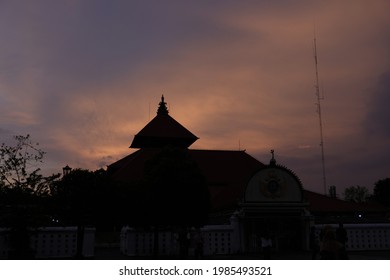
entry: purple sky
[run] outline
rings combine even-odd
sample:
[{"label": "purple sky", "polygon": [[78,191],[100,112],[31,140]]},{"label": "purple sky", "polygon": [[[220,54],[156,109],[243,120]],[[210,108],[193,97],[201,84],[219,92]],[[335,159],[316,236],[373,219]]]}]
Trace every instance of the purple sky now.
[{"label": "purple sky", "polygon": [[320,84],[325,98],[322,102],[327,183],[338,187],[339,193],[344,187],[355,185],[371,187],[376,181],[390,176],[390,91],[390,16],[390,4],[387,0],[321,1],[108,1],[26,1],[0,1],[0,142],[7,142],[14,135],[31,135],[47,153],[44,167],[47,172],[60,172],[65,165],[93,170],[109,164],[133,151],[128,148],[134,135],[155,115],[161,93],[165,95],[172,116],[200,138],[192,147],[199,149],[246,149],[247,153],[267,164],[270,158],[269,149],[274,149],[277,161],[291,169],[300,177],[306,189],[323,192],[318,116],[316,110],[313,38],[316,29]]}]

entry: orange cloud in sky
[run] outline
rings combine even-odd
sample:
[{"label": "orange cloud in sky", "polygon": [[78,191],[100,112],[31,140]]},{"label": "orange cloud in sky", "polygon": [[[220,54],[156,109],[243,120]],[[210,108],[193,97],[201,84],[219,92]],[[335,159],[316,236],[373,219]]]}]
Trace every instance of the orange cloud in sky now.
[{"label": "orange cloud in sky", "polygon": [[[57,30],[49,25],[54,20],[59,26],[68,20],[54,5],[50,7],[52,14],[47,20],[33,16],[40,11],[25,14],[17,26],[18,33],[31,32],[29,39],[17,36],[18,48],[28,62],[14,75],[0,77],[2,95],[13,93],[14,115],[27,114],[26,118],[37,120],[30,126],[16,118],[12,121],[5,118],[12,113],[0,113],[0,124],[12,129],[17,134],[30,133],[44,146],[48,146],[50,167],[59,169],[64,165],[93,169],[112,162],[131,152],[129,148],[133,136],[155,115],[161,94],[165,95],[172,116],[200,138],[192,147],[202,149],[246,149],[248,153],[267,163],[269,159],[269,149],[275,149],[281,161],[297,172],[307,188],[316,189],[321,183],[318,116],[316,115],[315,78],[312,39],[316,28],[321,84],[325,90],[323,104],[325,147],[330,184],[357,184],[385,176],[385,166],[389,166],[381,150],[389,140],[385,138],[374,138],[366,134],[366,124],[376,105],[372,101],[381,75],[389,70],[389,2],[379,1],[285,1],[266,3],[262,1],[212,3],[191,3],[191,8],[176,5],[173,11],[163,5],[152,8],[141,5],[134,7],[112,5],[109,12],[96,4],[95,10],[83,10],[81,4],[63,7],[73,20]],[[368,178],[343,175],[340,170],[347,166],[346,171],[357,161],[368,161],[379,156],[383,166],[374,168]],[[7,42],[7,47],[0,50],[7,59],[12,55],[12,42]],[[40,29],[27,27],[31,20]],[[370,151],[366,146],[374,144],[376,149]],[[6,35],[7,30],[0,28],[0,35]],[[141,15],[133,13],[135,8]]]}]

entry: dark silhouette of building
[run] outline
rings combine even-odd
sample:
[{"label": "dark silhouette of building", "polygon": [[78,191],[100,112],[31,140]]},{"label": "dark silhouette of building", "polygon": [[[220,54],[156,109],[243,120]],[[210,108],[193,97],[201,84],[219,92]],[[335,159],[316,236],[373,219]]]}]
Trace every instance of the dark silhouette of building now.
[{"label": "dark silhouette of building", "polygon": [[134,181],[141,180],[144,175],[145,164],[165,147],[176,147],[186,149],[191,159],[195,161],[205,178],[211,201],[208,223],[213,225],[220,224],[229,224],[232,217],[236,217],[243,239],[238,249],[242,252],[257,252],[260,248],[256,241],[265,227],[269,230],[276,248],[285,250],[298,249],[304,248],[306,243],[306,226],[309,222],[309,217],[305,214],[305,210],[308,205],[304,198],[302,185],[298,177],[289,169],[277,164],[272,150],[272,157],[269,164],[264,164],[243,151],[205,150],[193,150],[189,148],[198,138],[169,115],[164,97],[162,97],[156,116],[136,135],[130,147],[140,149],[111,165],[108,169],[115,179],[123,181]]},{"label": "dark silhouette of building", "polygon": [[[107,169],[117,181],[132,182],[142,180],[147,162],[167,147],[184,149],[191,159],[196,163],[205,179],[210,199],[210,205],[207,224],[211,226],[222,226],[231,225],[234,229],[229,236],[236,243],[226,248],[231,242],[226,242],[222,245],[213,245],[212,251],[228,253],[258,253],[261,249],[261,234],[266,230],[272,241],[273,251],[287,251],[309,249],[310,229],[314,224],[346,222],[339,219],[356,222],[356,215],[370,215],[379,216],[383,214],[383,208],[372,206],[359,208],[356,203],[351,203],[305,190],[298,176],[290,169],[277,163],[272,149],[269,164],[262,163],[242,150],[231,151],[221,150],[198,150],[189,148],[198,138],[173,118],[169,114],[164,97],[162,97],[156,115],[140,132],[136,134],[130,147],[139,149],[111,165]],[[213,238],[222,240],[228,238],[221,233],[215,232],[203,238],[205,244]]]}]

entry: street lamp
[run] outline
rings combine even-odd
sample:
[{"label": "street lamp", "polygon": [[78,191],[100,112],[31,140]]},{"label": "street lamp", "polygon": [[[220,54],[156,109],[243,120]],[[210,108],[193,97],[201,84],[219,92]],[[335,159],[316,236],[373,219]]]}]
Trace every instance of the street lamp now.
[{"label": "street lamp", "polygon": [[69,174],[71,172],[72,168],[67,165],[64,167],[63,168],[63,176],[65,176]]}]

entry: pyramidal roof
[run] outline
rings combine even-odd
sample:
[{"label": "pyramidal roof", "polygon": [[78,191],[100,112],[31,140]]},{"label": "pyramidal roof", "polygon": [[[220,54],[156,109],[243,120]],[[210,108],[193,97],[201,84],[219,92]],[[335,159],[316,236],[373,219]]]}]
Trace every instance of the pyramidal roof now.
[{"label": "pyramidal roof", "polygon": [[136,134],[130,146],[132,148],[160,148],[166,146],[171,146],[187,148],[195,142],[199,138],[192,133],[183,126],[173,118],[169,114],[167,104],[164,100],[163,94],[158,108],[156,116],[140,131]]}]

